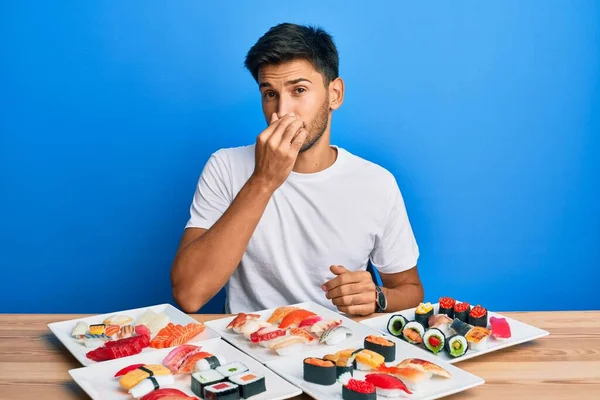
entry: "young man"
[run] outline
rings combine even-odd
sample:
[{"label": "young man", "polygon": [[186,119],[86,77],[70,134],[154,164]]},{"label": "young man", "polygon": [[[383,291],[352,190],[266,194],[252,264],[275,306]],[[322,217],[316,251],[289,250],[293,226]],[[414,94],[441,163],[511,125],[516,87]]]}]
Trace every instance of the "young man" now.
[{"label": "young man", "polygon": [[[423,299],[423,291],[416,265],[419,254],[400,191],[393,176],[385,169],[330,144],[331,113],[342,105],[344,97],[344,82],[338,75],[338,53],[330,35],[320,29],[290,24],[281,24],[270,29],[248,52],[245,65],[257,82],[268,127],[258,135],[255,145],[221,150],[213,154],[202,172],[191,207],[191,214],[174,261],[171,273],[174,297],[183,310],[194,313],[227,284],[226,311],[233,313],[253,311],[310,300],[351,315],[367,315],[377,311],[394,311],[415,306]],[[370,260],[381,274],[383,287],[376,286],[366,268]]]}]

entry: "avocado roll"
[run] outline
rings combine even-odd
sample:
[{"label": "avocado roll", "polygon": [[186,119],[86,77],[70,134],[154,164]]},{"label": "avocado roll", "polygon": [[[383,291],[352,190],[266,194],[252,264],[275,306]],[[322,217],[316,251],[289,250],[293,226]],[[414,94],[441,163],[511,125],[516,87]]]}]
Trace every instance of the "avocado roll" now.
[{"label": "avocado roll", "polygon": [[387,327],[388,332],[392,335],[396,337],[402,338],[402,332],[405,326],[409,322],[402,314],[395,314],[389,319]]},{"label": "avocado roll", "polygon": [[447,353],[451,358],[455,358],[463,356],[467,351],[468,347],[468,343],[465,337],[461,335],[457,334],[447,339],[446,342],[445,349]]}]

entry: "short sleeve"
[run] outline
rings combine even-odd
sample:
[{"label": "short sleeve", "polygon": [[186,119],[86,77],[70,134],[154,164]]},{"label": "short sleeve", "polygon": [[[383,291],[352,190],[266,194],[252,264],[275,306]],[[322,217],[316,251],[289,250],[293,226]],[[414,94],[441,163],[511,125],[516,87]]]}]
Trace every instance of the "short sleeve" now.
[{"label": "short sleeve", "polygon": [[401,193],[395,179],[392,179],[393,183],[388,209],[388,217],[381,234],[376,236],[375,241],[374,248],[370,256],[371,263],[381,272],[385,274],[389,274],[403,272],[416,266],[419,255],[419,250],[409,220]]},{"label": "short sleeve", "polygon": [[233,200],[231,196],[230,184],[231,180],[227,165],[217,152],[211,156],[204,168],[199,179],[190,209],[190,218],[186,225],[186,229],[190,227],[209,229],[223,214],[226,211]]}]

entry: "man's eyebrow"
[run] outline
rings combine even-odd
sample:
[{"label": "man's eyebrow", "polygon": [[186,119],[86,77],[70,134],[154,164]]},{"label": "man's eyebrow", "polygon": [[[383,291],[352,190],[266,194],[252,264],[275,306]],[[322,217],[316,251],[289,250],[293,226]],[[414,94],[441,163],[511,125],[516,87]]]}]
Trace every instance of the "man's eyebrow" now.
[{"label": "man's eyebrow", "polygon": [[[309,80],[305,78],[297,78],[299,79],[290,80],[285,83],[286,86],[293,85],[297,84],[304,81],[312,84],[312,81]],[[265,87],[272,87],[271,83],[267,82],[263,82],[259,84],[259,88],[261,89]]]}]

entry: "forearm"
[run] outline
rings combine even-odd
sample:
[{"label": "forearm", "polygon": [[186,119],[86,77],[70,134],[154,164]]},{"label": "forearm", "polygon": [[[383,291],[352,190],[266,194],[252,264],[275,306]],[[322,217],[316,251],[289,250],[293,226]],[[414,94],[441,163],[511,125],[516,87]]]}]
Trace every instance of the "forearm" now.
[{"label": "forearm", "polygon": [[238,265],[252,235],[256,228],[273,193],[272,189],[255,179],[250,178],[238,194],[227,210],[215,224],[199,238],[195,240],[179,251],[175,258],[172,270],[172,280],[174,296],[178,304],[188,312],[195,312],[207,302],[223,287]]},{"label": "forearm", "polygon": [[395,312],[406,309],[413,308],[423,301],[424,295],[423,286],[419,283],[407,283],[389,288],[383,287],[382,290],[386,296],[387,304],[386,312]]}]

